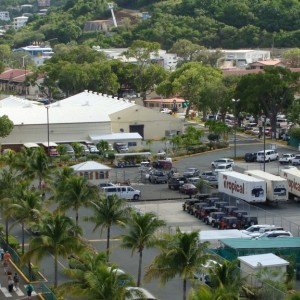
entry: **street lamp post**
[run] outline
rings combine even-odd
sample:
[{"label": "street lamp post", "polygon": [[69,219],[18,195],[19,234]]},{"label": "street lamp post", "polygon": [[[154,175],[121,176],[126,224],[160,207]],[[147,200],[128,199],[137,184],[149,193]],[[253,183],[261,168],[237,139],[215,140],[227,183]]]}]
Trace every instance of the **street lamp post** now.
[{"label": "street lamp post", "polygon": [[49,153],[50,136],[49,119],[49,107],[50,109],[49,105],[45,105],[45,107],[47,111],[47,142],[48,150],[47,150]]},{"label": "street lamp post", "polygon": [[27,69],[27,64],[25,58],[31,55],[29,54],[28,54],[22,57],[22,66],[24,69],[25,71],[24,80],[23,84],[25,81],[25,100],[27,97],[27,87],[26,83]]},{"label": "street lamp post", "polygon": [[263,120],[263,148],[264,154],[263,167],[263,171],[265,171],[265,165],[266,161],[265,148],[266,144],[265,135],[265,131],[266,117],[264,117]]},{"label": "street lamp post", "polygon": [[234,158],[236,158],[236,131],[237,123],[238,119],[237,114],[236,104],[241,100],[239,99],[232,99],[232,101],[234,104],[234,110],[235,118],[234,133]]}]

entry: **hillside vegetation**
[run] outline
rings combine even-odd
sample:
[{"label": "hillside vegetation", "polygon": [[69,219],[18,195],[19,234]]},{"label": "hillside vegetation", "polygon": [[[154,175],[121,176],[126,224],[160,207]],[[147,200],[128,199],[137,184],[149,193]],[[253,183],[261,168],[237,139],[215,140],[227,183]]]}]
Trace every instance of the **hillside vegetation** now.
[{"label": "hillside vegetation", "polygon": [[[12,47],[23,46],[34,40],[40,40],[49,41],[53,44],[75,42],[88,45],[98,45],[102,47],[127,47],[136,39],[159,42],[162,48],[169,50],[178,39],[187,39],[197,44],[210,48],[300,47],[300,4],[298,0],[188,0],[181,1],[135,0],[117,0],[115,10],[123,8],[137,9],[148,12],[152,18],[133,23],[128,20],[124,26],[120,26],[109,33],[95,32],[83,32],[85,21],[100,19],[106,19],[111,17],[106,0],[52,0],[52,5],[48,15],[43,17],[35,15],[31,17],[26,27],[15,34],[12,30],[1,43],[10,43]],[[13,0],[19,3],[24,1]]]}]

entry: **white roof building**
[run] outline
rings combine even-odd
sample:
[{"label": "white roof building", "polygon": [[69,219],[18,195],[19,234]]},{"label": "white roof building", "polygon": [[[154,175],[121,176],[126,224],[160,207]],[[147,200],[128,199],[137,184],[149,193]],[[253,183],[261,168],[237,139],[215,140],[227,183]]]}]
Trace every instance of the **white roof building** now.
[{"label": "white roof building", "polygon": [[26,25],[27,21],[28,21],[28,17],[24,16],[19,16],[21,17],[15,17],[13,20],[13,26],[15,30],[17,30]]},{"label": "white roof building", "polygon": [[47,141],[48,131],[50,141],[59,143],[66,142],[82,142],[86,141],[97,142],[102,139],[106,139],[109,141],[128,141],[131,150],[141,148],[141,144],[142,138],[149,139],[159,139],[171,133],[176,134],[183,131],[183,121],[175,117],[157,112],[145,107],[135,104],[135,102],[120,98],[120,99],[94,92],[85,91],[78,94],[46,106],[36,102],[11,96],[0,101],[0,116],[7,115],[13,122],[15,126],[13,130],[9,136],[0,140],[0,143],[7,148],[13,148],[28,142],[41,143]]},{"label": "white roof building", "polygon": [[[166,70],[171,71],[176,69],[178,61],[177,55],[173,53],[169,53],[168,54],[166,50],[159,49],[157,55],[153,53],[151,55],[151,61],[156,62],[166,69]],[[106,57],[109,59],[116,59],[120,60],[124,62],[133,63],[137,63],[137,60],[134,58],[127,58],[121,54],[129,49],[127,48],[111,48],[105,49],[98,46],[93,46],[93,49],[97,51],[101,51],[105,53]]]},{"label": "white roof building", "polygon": [[0,20],[5,21],[9,21],[10,19],[9,12],[7,11],[0,11]]}]

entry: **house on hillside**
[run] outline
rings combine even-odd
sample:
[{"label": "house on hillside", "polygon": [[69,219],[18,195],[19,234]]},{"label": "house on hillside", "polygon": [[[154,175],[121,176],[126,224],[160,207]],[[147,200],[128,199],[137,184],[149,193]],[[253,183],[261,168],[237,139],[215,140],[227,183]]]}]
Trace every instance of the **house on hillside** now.
[{"label": "house on hillside", "polygon": [[15,17],[13,20],[13,27],[16,31],[17,30],[25,26],[28,20],[28,17],[24,16],[18,16],[20,17]]},{"label": "house on hillside", "polygon": [[280,60],[276,59],[277,60],[272,60],[258,61],[248,64],[248,67],[251,69],[265,69],[263,68],[270,66],[275,67],[282,66],[280,67],[285,67],[284,62],[283,64]]}]

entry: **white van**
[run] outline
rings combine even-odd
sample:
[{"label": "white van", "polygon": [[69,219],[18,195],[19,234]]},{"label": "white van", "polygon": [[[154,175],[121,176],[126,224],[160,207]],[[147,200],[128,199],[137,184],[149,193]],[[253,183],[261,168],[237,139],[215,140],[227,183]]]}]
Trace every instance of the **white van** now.
[{"label": "white van", "polygon": [[277,151],[273,150],[266,150],[264,151],[258,151],[257,154],[257,162],[263,162],[264,160],[269,162],[272,161],[278,160],[279,155],[278,155]]},{"label": "white van", "polygon": [[103,192],[108,196],[112,195],[116,195],[121,198],[123,198],[129,200],[139,200],[139,199],[141,195],[141,191],[133,189],[133,187],[129,186],[118,186],[114,185],[116,186],[102,187]]}]

